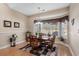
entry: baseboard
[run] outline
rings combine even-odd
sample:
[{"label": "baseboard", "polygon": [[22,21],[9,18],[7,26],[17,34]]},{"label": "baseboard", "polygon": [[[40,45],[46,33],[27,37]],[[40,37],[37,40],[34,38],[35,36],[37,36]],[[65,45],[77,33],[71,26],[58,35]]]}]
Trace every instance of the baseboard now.
[{"label": "baseboard", "polygon": [[67,47],[68,47],[73,57],[74,55],[75,57],[75,55],[71,47],[71,46],[68,45],[68,44],[60,42],[62,43],[59,43]]},{"label": "baseboard", "polygon": [[19,41],[15,43],[18,44],[25,42],[24,40],[23,41]]},{"label": "baseboard", "polygon": [[0,47],[0,49],[4,49],[5,48],[10,47],[10,45],[8,43],[7,45]]},{"label": "baseboard", "polygon": [[77,56],[77,55],[72,45],[70,43],[71,48],[73,52],[73,55],[76,56]]},{"label": "baseboard", "polygon": [[[0,49],[2,49],[10,47],[10,44],[7,44],[7,45],[0,47]],[[24,42],[26,41],[20,41],[16,42],[16,44],[19,44]]]},{"label": "baseboard", "polygon": [[67,45],[67,46],[69,49],[72,55],[72,56],[76,56],[75,55],[71,47],[72,46]]}]

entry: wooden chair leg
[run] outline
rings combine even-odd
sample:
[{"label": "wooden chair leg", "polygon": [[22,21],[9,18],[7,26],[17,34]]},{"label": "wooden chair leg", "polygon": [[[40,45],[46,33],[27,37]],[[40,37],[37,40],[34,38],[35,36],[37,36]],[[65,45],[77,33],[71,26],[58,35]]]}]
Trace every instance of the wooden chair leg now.
[{"label": "wooden chair leg", "polygon": [[28,44],[23,47],[19,49],[21,50],[25,48],[26,50],[29,46],[30,48],[30,44]]}]

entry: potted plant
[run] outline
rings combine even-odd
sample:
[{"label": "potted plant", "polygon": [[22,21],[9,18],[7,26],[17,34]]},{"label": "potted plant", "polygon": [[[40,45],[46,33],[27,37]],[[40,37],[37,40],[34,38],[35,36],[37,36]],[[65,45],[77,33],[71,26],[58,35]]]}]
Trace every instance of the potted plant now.
[{"label": "potted plant", "polygon": [[26,35],[28,38],[31,34],[31,32],[29,31],[28,32],[27,30]]}]

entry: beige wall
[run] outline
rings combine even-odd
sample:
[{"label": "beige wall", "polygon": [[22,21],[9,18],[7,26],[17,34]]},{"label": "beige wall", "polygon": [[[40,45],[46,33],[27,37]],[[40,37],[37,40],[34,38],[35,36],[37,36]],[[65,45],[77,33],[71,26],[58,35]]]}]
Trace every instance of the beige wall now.
[{"label": "beige wall", "polygon": [[69,11],[68,7],[66,8],[64,8],[52,11],[49,11],[45,13],[42,13],[30,16],[28,21],[29,25],[28,26],[28,30],[32,31],[33,33],[34,20],[42,20],[51,19],[59,17],[62,17],[69,14],[68,11]]},{"label": "beige wall", "polygon": [[[73,50],[76,55],[79,55],[79,4],[75,3],[77,4],[71,4],[70,7],[69,11],[70,9],[70,15],[69,13],[70,17],[70,23],[69,21],[70,25],[70,32],[69,30],[70,34],[70,45],[71,45]],[[75,19],[74,23],[73,27],[71,23],[71,22],[73,18]]]},{"label": "beige wall", "polygon": [[[17,42],[19,41],[23,41],[25,38],[25,33],[27,30],[27,22],[28,18],[24,15],[20,13],[10,9],[6,4],[0,4],[0,47],[2,47],[9,44],[9,39],[11,35],[16,33],[18,35]],[[3,27],[3,22],[4,20],[8,20],[12,22],[12,27],[11,28]],[[15,22],[19,22],[20,24],[20,28],[14,28],[13,26],[14,24],[13,23]]]}]

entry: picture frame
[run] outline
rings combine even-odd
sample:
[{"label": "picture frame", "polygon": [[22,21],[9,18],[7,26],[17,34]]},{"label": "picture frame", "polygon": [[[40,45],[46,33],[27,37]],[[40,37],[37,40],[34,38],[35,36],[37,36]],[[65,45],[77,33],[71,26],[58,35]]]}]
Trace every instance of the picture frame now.
[{"label": "picture frame", "polygon": [[18,22],[14,22],[14,28],[19,28],[20,27],[20,23]]},{"label": "picture frame", "polygon": [[10,21],[4,20],[4,27],[11,27],[12,26],[12,22]]},{"label": "picture frame", "polygon": [[71,22],[72,24],[73,26],[74,24],[75,19],[73,18]]}]

